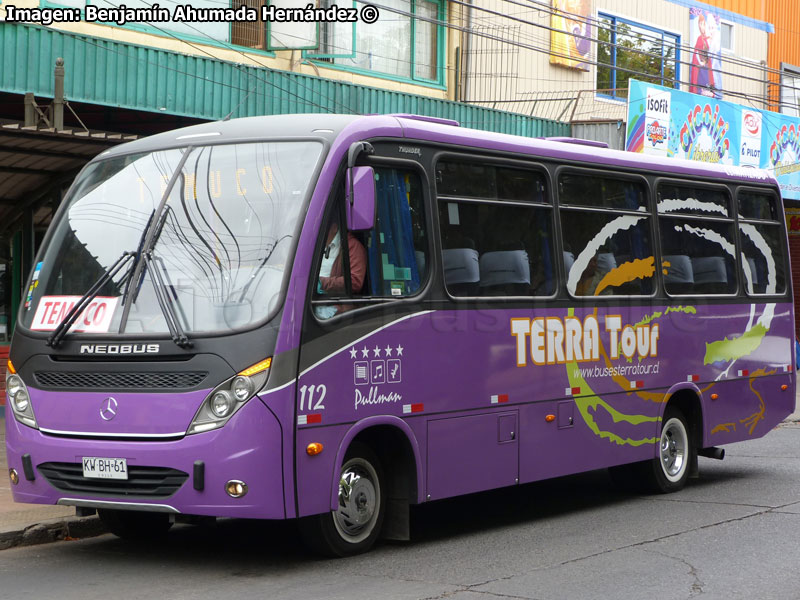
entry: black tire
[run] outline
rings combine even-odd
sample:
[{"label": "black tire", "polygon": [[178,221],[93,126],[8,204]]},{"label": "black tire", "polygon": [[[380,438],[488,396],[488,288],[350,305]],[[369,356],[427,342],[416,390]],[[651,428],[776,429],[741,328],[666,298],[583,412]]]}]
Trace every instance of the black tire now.
[{"label": "black tire", "polygon": [[689,478],[692,464],[696,456],[696,449],[687,420],[678,408],[668,407],[662,419],[661,433],[658,445],[658,457],[647,461],[609,468],[612,480],[625,490],[649,493],[670,493],[682,490]]},{"label": "black tire", "polygon": [[303,518],[299,522],[300,533],[304,541],[312,550],[325,556],[340,557],[355,555],[368,551],[379,537],[385,513],[386,495],[382,468],[376,455],[369,447],[355,442],[348,450],[340,472],[339,483],[339,510]]},{"label": "black tire", "polygon": [[156,512],[147,512],[120,510],[98,509],[98,515],[102,523],[110,532],[119,537],[127,540],[140,541],[156,539],[164,536],[172,525],[168,514]]}]

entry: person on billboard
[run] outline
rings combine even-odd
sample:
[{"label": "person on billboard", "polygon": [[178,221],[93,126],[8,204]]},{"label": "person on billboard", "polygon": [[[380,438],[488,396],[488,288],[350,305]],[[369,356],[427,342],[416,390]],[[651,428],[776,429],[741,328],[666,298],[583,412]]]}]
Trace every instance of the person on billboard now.
[{"label": "person on billboard", "polygon": [[697,15],[699,34],[695,43],[691,67],[691,79],[690,92],[713,97],[714,79],[711,62],[709,36],[707,33],[707,26],[706,19],[703,13]]}]

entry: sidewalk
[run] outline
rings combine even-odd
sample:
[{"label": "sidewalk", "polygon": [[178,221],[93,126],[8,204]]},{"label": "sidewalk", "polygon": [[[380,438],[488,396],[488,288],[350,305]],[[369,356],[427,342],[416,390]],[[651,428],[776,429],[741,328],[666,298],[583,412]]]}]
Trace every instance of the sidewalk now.
[{"label": "sidewalk", "polygon": [[[75,509],[71,507],[43,505],[19,504],[13,502],[11,494],[5,448],[5,422],[0,412],[0,550],[19,545],[29,545],[65,539],[97,536],[106,532],[96,516],[79,518],[75,516]],[[800,388],[796,400],[796,410],[785,421],[800,421]]]},{"label": "sidewalk", "polygon": [[21,504],[13,502],[10,488],[11,484],[9,479],[5,445],[5,421],[0,412],[0,550],[19,545],[31,545],[65,539],[95,536],[105,532],[97,516],[80,518],[75,517],[75,507],[26,504]]}]

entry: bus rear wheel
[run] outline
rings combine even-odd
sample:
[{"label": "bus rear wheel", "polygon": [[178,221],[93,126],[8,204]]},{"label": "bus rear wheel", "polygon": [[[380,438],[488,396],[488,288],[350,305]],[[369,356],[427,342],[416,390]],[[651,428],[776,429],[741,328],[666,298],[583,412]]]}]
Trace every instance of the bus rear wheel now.
[{"label": "bus rear wheel", "polygon": [[684,487],[689,477],[691,465],[696,451],[686,418],[679,409],[668,407],[663,417],[657,457],[647,461],[610,468],[612,479],[624,488],[650,493],[669,493],[678,491]]},{"label": "bus rear wheel", "polygon": [[156,539],[165,535],[172,525],[167,513],[119,510],[99,509],[98,514],[100,520],[111,533],[123,539],[137,541]]},{"label": "bus rear wheel", "polygon": [[300,532],[306,544],[316,551],[327,556],[340,557],[354,555],[368,551],[374,544],[380,533],[384,517],[386,500],[382,469],[379,460],[369,447],[356,443],[348,451],[340,472],[337,510],[300,519]]}]

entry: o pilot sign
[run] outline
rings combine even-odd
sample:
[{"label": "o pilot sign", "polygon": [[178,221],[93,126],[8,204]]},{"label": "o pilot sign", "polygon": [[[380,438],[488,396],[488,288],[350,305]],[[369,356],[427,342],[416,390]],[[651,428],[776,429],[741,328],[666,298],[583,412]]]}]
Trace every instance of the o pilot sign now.
[{"label": "o pilot sign", "polygon": [[[109,330],[114,311],[118,302],[119,297],[95,297],[86,307],[77,318],[70,330],[76,332],[103,333]],[[81,296],[44,296],[39,301],[31,327],[32,330],[54,330],[65,317],[76,303],[80,300]]]}]

